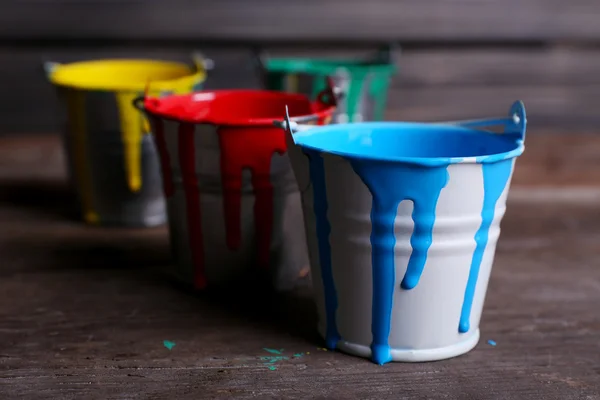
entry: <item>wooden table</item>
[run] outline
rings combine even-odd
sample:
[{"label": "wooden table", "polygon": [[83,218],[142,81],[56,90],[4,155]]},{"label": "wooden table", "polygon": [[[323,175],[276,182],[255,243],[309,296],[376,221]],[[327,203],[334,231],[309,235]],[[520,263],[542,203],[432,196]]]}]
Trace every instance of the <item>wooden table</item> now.
[{"label": "wooden table", "polygon": [[600,190],[592,186],[599,173],[589,172],[582,150],[598,159],[599,140],[592,136],[574,136],[567,142],[579,149],[579,157],[558,154],[556,143],[565,139],[561,136],[529,135],[527,155],[519,160],[481,324],[482,340],[472,352],[454,359],[433,363],[375,365],[366,360],[325,350],[315,333],[316,315],[307,288],[283,296],[250,289],[236,297],[195,295],[172,284],[163,271],[170,261],[166,229],[128,230],[88,228],[71,219],[57,138],[51,135],[42,137],[29,136],[0,138],[0,399],[114,399],[287,398],[384,399],[422,398],[437,399],[600,399]]}]

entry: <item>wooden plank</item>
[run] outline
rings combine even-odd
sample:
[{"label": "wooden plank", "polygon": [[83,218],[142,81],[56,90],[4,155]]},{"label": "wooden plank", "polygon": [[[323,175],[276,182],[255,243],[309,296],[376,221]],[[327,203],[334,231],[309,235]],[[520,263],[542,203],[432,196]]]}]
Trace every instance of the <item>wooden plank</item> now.
[{"label": "wooden plank", "polygon": [[[529,52],[515,51],[472,50],[459,52],[443,51],[404,51],[398,59],[399,73],[394,79],[390,91],[386,118],[404,120],[439,120],[502,115],[515,99],[524,99],[529,115],[530,126],[582,129],[598,126],[600,118],[596,107],[600,83],[600,53],[592,50],[556,48]],[[113,57],[146,57],[188,61],[190,53],[198,48],[183,46],[169,48],[159,47],[118,46],[93,48],[40,48],[0,47],[0,85],[5,95],[0,98],[0,133],[55,131],[60,128],[57,118],[59,107],[53,88],[46,80],[40,65],[42,59],[63,62],[87,59]],[[252,62],[249,48],[200,48],[208,56],[214,59],[216,66],[206,84],[206,88],[243,88],[258,87],[259,83]],[[273,55],[288,54],[339,57],[353,55],[364,55],[367,51],[341,51],[331,52],[321,49],[291,49],[274,47],[266,49]]]},{"label": "wooden plank", "polygon": [[[482,339],[476,348],[462,357],[431,363],[394,363],[381,367],[359,358],[319,349],[322,345],[316,334],[316,313],[307,289],[276,296],[250,286],[244,291],[213,295],[192,295],[173,285],[164,272],[171,263],[166,229],[131,230],[86,228],[66,217],[69,196],[64,187],[64,176],[46,176],[48,158],[40,155],[40,149],[52,153],[45,142],[1,138],[0,143],[0,165],[5,155],[12,155],[12,173],[0,177],[0,320],[2,368],[0,372],[3,398],[54,399],[94,398],[161,399],[213,398],[258,399],[278,398],[293,399],[408,399],[599,400],[600,372],[598,366],[600,318],[596,308],[600,301],[600,215],[597,204],[510,202],[503,223],[481,324]],[[283,349],[283,356],[270,371],[262,357],[271,355],[263,348]],[[165,339],[177,344],[170,350],[163,345]],[[35,173],[21,175],[26,168]]]},{"label": "wooden plank", "polygon": [[485,85],[489,86],[544,85],[600,84],[600,50],[596,49],[561,46],[552,46],[538,49],[507,48],[499,50],[485,48],[461,50],[407,50],[399,56],[400,76],[396,83],[405,87],[439,86],[476,86]]},{"label": "wooden plank", "polygon": [[340,40],[350,42],[392,40],[439,40],[443,41],[528,40],[554,41],[561,40],[578,40],[597,41],[600,37],[600,3],[594,0],[519,0],[501,1],[445,0],[376,0],[367,2],[360,0],[301,0],[281,2],[276,0],[247,1],[243,0],[224,0],[212,2],[147,0],[110,1],[106,0],[72,1],[68,0],[30,1],[24,2],[0,1],[0,38],[70,38],[74,39],[93,38],[137,39],[146,38],[248,41]]},{"label": "wooden plank", "polygon": [[[512,183],[512,188],[528,189],[534,187],[572,190],[577,188],[600,189],[600,152],[600,136],[597,132],[598,128],[590,132],[548,131],[533,127],[526,137],[526,150],[518,160]],[[0,180],[36,180],[61,181],[66,174],[64,156],[59,134],[25,134],[0,137]],[[42,169],[37,167],[44,164]]]},{"label": "wooden plank", "polygon": [[529,129],[541,129],[554,128],[570,131],[593,128],[600,125],[600,115],[597,111],[597,101],[600,85],[594,85],[514,86],[504,86],[430,87],[409,88],[395,87],[390,94],[386,115],[387,120],[436,121],[503,116],[507,115],[510,105],[516,100],[524,100],[527,112]]},{"label": "wooden plank", "polygon": [[[184,62],[191,62],[190,54],[198,48],[146,48],[121,46],[106,48],[68,48],[46,49],[0,48],[0,86],[4,95],[0,100],[0,134],[10,132],[24,132],[57,131],[60,127],[58,117],[60,109],[53,86],[48,82],[41,66],[42,61],[70,62],[89,59],[114,58],[154,58]],[[212,50],[209,55],[215,62],[217,66],[206,83],[206,88],[245,88],[258,86],[258,79],[255,71],[249,62],[251,54],[246,50]]]}]

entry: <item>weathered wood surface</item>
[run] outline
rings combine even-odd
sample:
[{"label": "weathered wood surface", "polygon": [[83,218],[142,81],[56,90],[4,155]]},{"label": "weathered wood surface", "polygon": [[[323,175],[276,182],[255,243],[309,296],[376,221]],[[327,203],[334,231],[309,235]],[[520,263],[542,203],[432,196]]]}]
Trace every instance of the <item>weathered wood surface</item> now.
[{"label": "weathered wood surface", "polygon": [[[515,99],[525,100],[531,126],[569,130],[593,129],[600,124],[600,114],[597,109],[600,86],[600,52],[591,49],[557,46],[525,50],[505,49],[421,50],[416,49],[403,51],[396,59],[399,69],[390,89],[386,118],[404,120],[442,120],[503,115]],[[46,79],[41,67],[41,60],[65,62],[87,59],[114,57],[149,57],[185,61],[193,50],[200,50],[215,60],[216,65],[206,84],[206,88],[241,88],[258,87],[259,83],[251,59],[249,47],[225,48],[204,48],[185,45],[166,47],[123,46],[97,47],[66,47],[0,47],[0,85],[3,95],[0,99],[0,133],[17,132],[49,132],[59,130],[59,105],[53,89]],[[277,55],[305,55],[338,57],[363,55],[370,50],[332,50],[285,47],[266,47],[269,53]]]},{"label": "weathered wood surface", "polygon": [[341,40],[350,42],[390,40],[425,40],[446,41],[465,40],[474,41],[497,40],[582,40],[597,41],[600,37],[600,6],[596,0],[520,0],[497,1],[447,0],[373,0],[368,2],[357,0],[301,0],[283,2],[272,0],[249,1],[241,0],[225,0],[209,2],[182,0],[133,0],[121,1],[103,0],[73,1],[69,0],[7,1],[0,1],[0,38],[58,38],[65,39],[106,38],[128,39],[155,38],[246,41],[315,40]]},{"label": "weathered wood surface", "polygon": [[[510,198],[484,311],[481,343],[469,354],[447,361],[416,364],[391,364],[381,367],[364,360],[339,353],[319,350],[322,345],[315,334],[315,313],[307,290],[276,296],[249,288],[235,296],[195,296],[173,285],[162,270],[170,264],[166,229],[126,230],[85,228],[69,218],[69,198],[65,191],[62,160],[55,136],[0,138],[0,398],[5,399],[196,399],[200,398],[381,399],[501,399],[600,400],[600,313],[600,203],[581,202],[577,197],[556,203],[548,196],[542,204],[524,195]],[[526,155],[519,161],[512,193],[526,193],[532,181],[545,182],[544,188],[557,192],[580,188],[594,190],[599,185],[589,173],[585,159],[574,159],[562,154],[551,140],[569,144],[571,150],[600,149],[598,136],[571,138],[531,134]],[[586,181],[554,181],[537,162],[554,156],[551,166],[569,177],[588,176]],[[271,355],[263,348],[282,349],[286,359],[275,362],[276,370],[269,370],[262,357]],[[164,339],[177,343],[171,351],[164,347]],[[498,344],[494,347],[486,343],[489,338]]]}]

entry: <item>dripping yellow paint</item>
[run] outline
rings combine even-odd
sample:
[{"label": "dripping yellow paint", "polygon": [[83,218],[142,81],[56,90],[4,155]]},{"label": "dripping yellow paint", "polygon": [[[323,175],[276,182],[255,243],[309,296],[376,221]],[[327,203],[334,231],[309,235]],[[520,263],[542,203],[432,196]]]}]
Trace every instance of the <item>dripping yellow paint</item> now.
[{"label": "dripping yellow paint", "polygon": [[[191,92],[196,85],[205,79],[205,72],[200,62],[196,62],[196,70],[185,64],[172,62],[148,60],[103,60],[79,62],[61,65],[57,65],[50,74],[50,81],[56,85],[84,91],[93,91],[114,92],[119,113],[121,134],[124,148],[124,158],[127,184],[131,191],[136,192],[142,188],[141,157],[141,144],[143,135],[149,132],[149,125],[145,118],[132,105],[133,99],[144,92],[146,85],[150,82],[150,94],[155,96],[166,91],[181,94]],[[85,136],[85,111],[82,105],[75,114],[70,114],[70,118],[82,121],[70,123],[82,126],[81,137]],[[87,164],[85,153],[85,138],[80,141],[82,145],[75,148],[78,153],[77,157]]]}]

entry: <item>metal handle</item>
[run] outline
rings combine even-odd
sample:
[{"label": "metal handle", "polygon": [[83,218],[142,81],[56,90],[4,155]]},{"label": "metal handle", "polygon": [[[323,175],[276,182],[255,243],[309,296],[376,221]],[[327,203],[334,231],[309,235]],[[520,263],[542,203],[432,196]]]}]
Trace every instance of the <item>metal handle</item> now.
[{"label": "metal handle", "polygon": [[[272,124],[287,131],[290,126],[290,133],[294,133],[300,131],[312,128],[314,126],[306,124],[308,123],[316,121],[324,117],[324,112],[320,112],[309,115],[290,118],[289,112],[287,104],[285,108],[286,114],[284,121],[274,120]],[[330,77],[327,77],[327,88],[317,94],[316,102],[325,107],[337,107],[338,102],[342,96],[343,96],[338,88],[334,86],[333,81]],[[308,125],[302,125],[303,123]]]},{"label": "metal handle", "polygon": [[288,107],[286,104],[285,109],[285,114],[284,121],[274,121],[274,124],[279,127],[280,127],[291,134],[295,143],[295,137],[294,133],[304,131],[312,128],[312,125],[302,125],[298,123],[303,121],[298,121],[298,119],[292,121],[289,115]]},{"label": "metal handle", "polygon": [[252,51],[251,60],[252,60],[251,64],[256,72],[258,76],[259,83],[266,88],[267,86],[267,79],[268,72],[264,60],[265,54],[263,50],[259,47],[254,47],[250,50]]},{"label": "metal handle", "polygon": [[57,67],[61,65],[61,64],[57,62],[47,61],[42,61],[42,67],[47,77],[50,78],[52,74]]},{"label": "metal handle", "polygon": [[213,69],[215,64],[213,60],[204,56],[201,52],[197,51],[196,51],[192,53],[191,57],[194,63],[194,64],[199,71],[201,70],[205,72]]},{"label": "metal handle", "polygon": [[134,107],[135,108],[141,112],[144,113],[146,112],[144,105],[145,97],[145,95],[141,96],[139,96],[133,99],[132,104]]},{"label": "metal handle", "polygon": [[394,58],[398,55],[400,51],[400,47],[395,42],[391,42],[382,46],[375,54],[372,61],[385,64],[394,64],[395,62]]},{"label": "metal handle", "polygon": [[467,128],[474,128],[472,129],[498,126],[503,127],[503,134],[511,134],[518,135],[524,141],[526,133],[526,126],[527,122],[524,104],[522,101],[517,101],[512,104],[507,117],[493,118],[474,120],[452,121],[442,122],[442,124],[451,125],[455,125]]}]

